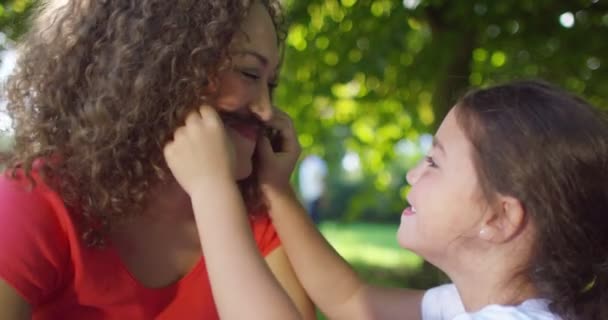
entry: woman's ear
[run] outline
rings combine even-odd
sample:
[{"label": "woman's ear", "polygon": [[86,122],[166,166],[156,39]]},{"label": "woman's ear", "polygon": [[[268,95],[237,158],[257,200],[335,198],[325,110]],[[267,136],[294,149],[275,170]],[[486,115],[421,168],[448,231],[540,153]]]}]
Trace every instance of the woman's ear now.
[{"label": "woman's ear", "polygon": [[208,78],[208,82],[204,90],[206,95],[212,95],[216,94],[219,90],[219,82],[220,84],[219,78],[217,75],[213,75]]},{"label": "woman's ear", "polygon": [[525,210],[521,202],[516,198],[509,196],[499,196],[498,205],[493,214],[489,215],[480,227],[479,238],[483,240],[498,243],[503,243],[510,240],[521,232],[525,226],[526,221],[525,216]]}]

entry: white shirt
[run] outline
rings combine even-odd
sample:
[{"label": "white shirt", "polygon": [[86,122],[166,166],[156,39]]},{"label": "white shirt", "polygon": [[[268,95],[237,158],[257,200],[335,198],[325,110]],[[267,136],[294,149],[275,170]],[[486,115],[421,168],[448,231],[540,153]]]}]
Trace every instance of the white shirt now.
[{"label": "white shirt", "polygon": [[428,290],[425,294],[422,301],[422,319],[425,320],[558,320],[561,318],[548,310],[548,301],[543,299],[529,299],[517,306],[489,305],[476,312],[468,313],[465,310],[461,299],[456,288],[453,284],[447,284]]}]

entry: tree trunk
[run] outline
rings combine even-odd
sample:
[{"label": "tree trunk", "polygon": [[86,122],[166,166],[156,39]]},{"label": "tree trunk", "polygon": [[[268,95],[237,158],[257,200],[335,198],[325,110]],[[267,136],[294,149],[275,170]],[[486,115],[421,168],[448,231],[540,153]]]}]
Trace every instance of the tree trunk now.
[{"label": "tree trunk", "polygon": [[471,72],[471,67],[473,51],[475,49],[477,36],[475,27],[466,22],[460,24],[456,24],[447,20],[444,15],[448,11],[449,1],[440,7],[429,7],[426,11],[427,18],[431,28],[432,36],[432,41],[430,45],[431,51],[437,55],[437,67],[435,80],[436,86],[433,95],[432,104],[435,117],[434,128],[436,130],[442,120],[456,101],[456,100],[469,86],[469,79]]}]

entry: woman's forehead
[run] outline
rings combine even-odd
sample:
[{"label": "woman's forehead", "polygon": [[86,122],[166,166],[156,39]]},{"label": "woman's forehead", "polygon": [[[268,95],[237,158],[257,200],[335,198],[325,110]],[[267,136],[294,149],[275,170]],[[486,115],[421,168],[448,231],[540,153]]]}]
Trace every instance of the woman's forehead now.
[{"label": "woman's forehead", "polygon": [[235,36],[232,45],[234,52],[247,52],[254,53],[264,58],[270,66],[275,67],[279,62],[279,50],[277,40],[277,33],[271,17],[268,11],[260,2],[256,1],[251,6],[250,11],[240,27],[240,31]]}]

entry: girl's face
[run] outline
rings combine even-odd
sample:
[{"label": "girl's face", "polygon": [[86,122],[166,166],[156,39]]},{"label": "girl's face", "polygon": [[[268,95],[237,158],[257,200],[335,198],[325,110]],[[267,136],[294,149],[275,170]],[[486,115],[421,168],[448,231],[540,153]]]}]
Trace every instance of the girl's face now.
[{"label": "girl's face", "polygon": [[407,198],[411,207],[404,210],[397,236],[400,245],[419,254],[432,263],[440,267],[444,266],[446,261],[474,243],[479,235],[478,223],[487,207],[482,199],[477,176],[472,159],[472,146],[459,126],[456,117],[457,108],[452,108],[437,131],[432,148],[426,158],[407,174],[407,181],[412,186]]},{"label": "girl's face", "polygon": [[262,131],[262,124],[273,117],[272,90],[276,85],[277,71],[279,64],[279,52],[275,27],[267,10],[260,2],[256,0],[252,5],[248,14],[241,27],[241,31],[235,37],[231,45],[232,67],[220,73],[217,84],[210,88],[213,105],[217,108],[220,113],[228,113],[235,121],[226,121],[229,136],[232,140],[235,148],[237,164],[237,179],[244,179],[252,173],[252,155],[255,150],[256,142]]}]

